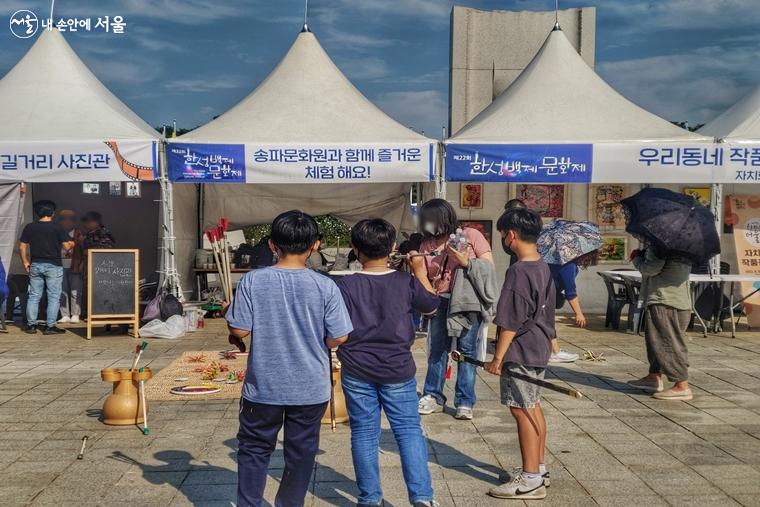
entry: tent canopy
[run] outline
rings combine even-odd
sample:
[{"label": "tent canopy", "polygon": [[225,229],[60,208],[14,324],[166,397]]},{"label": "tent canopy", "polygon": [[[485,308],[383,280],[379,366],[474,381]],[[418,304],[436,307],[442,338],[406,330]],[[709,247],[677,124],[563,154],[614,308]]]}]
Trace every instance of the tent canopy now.
[{"label": "tent canopy", "polygon": [[114,139],[158,140],[160,136],[154,129],[140,118],[106,88],[78,57],[58,30],[43,30],[41,35],[23,58],[7,74],[0,82],[0,137],[1,141],[72,141]]},{"label": "tent canopy", "polygon": [[162,137],[107,89],[78,57],[59,30],[44,30],[27,53],[0,81],[0,162],[3,168],[0,180],[38,182],[155,180],[157,173],[157,141]]},{"label": "tent canopy", "polygon": [[555,29],[550,34],[534,58],[513,83],[484,110],[448,140],[453,143],[465,142],[480,143],[547,143],[657,141],[698,141],[706,138],[683,129],[639,107],[622,96],[606,83],[580,56],[560,29]]},{"label": "tent canopy", "polygon": [[428,181],[432,178],[435,142],[396,122],[373,104],[338,69],[311,32],[304,30],[298,36],[285,56],[268,77],[250,94],[230,110],[211,122],[171,141],[168,157],[172,181],[188,182],[267,183],[378,183]]},{"label": "tent canopy", "polygon": [[702,127],[699,131],[702,134],[708,135],[731,142],[754,141],[760,141],[760,86],[748,94],[726,111]]},{"label": "tent canopy", "polygon": [[430,142],[427,138],[400,124],[381,111],[358,90],[337,67],[311,32],[303,31],[298,36],[286,55],[273,71],[256,89],[230,110],[211,122],[182,136],[179,140],[187,142],[230,143],[287,143],[295,141],[302,143],[327,143]]},{"label": "tent canopy", "polygon": [[513,83],[486,108],[446,142],[446,179],[450,181],[479,181],[541,183],[584,183],[711,182],[715,177],[715,168],[721,165],[722,155],[713,153],[712,138],[689,132],[637,106],[618,93],[593,71],[576,51],[557,25],[533,59]]}]

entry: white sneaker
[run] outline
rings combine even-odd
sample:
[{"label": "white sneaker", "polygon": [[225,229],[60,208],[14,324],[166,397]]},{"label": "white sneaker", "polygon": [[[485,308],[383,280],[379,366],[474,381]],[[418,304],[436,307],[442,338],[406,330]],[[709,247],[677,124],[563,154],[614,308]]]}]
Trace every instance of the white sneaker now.
[{"label": "white sneaker", "polygon": [[522,474],[518,474],[513,477],[511,481],[500,486],[491,488],[488,493],[491,496],[504,499],[523,499],[527,500],[540,499],[544,499],[547,495],[547,491],[543,481],[540,482],[538,486],[533,487],[529,487],[526,480]]},{"label": "white sneaker", "polygon": [[420,398],[418,405],[418,413],[422,415],[428,415],[443,410],[443,406],[431,395],[425,395]]},{"label": "white sneaker", "polygon": [[549,360],[550,363],[571,363],[577,361],[580,355],[574,353],[568,352],[560,348],[560,351],[556,353],[552,353]]},{"label": "white sneaker", "polygon": [[[500,473],[499,478],[500,483],[504,484],[508,483],[514,479],[514,478],[522,473],[522,467],[515,467],[510,471],[504,470]],[[547,469],[542,475],[543,482],[545,487],[549,489],[551,481],[550,473]]]},{"label": "white sneaker", "polygon": [[74,324],[80,322],[80,317],[78,316],[71,316],[70,319],[70,323]]},{"label": "white sneaker", "polygon": [[66,316],[63,317],[57,321],[60,324],[70,323],[71,321],[70,317]]}]

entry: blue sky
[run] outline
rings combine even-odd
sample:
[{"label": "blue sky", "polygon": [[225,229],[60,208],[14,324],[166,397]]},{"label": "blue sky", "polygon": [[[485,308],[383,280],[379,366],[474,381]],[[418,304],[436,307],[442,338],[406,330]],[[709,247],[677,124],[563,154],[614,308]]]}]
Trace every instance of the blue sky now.
[{"label": "blue sky", "polygon": [[[122,15],[128,23],[124,36],[82,31],[66,34],[68,41],[98,77],[117,95],[148,122],[156,126],[176,118],[181,127],[200,125],[231,107],[260,83],[287,51],[302,24],[303,0],[56,0],[56,17],[92,17]],[[560,0],[560,7],[597,6],[596,69],[611,85],[634,102],[668,119],[700,124],[717,115],[760,82],[760,0]],[[449,13],[454,2],[443,0],[310,0],[310,26],[333,59],[363,93],[400,122],[437,137],[447,120],[449,29]],[[4,75],[23,55],[32,42],[13,37],[8,28],[9,16],[18,9],[30,9],[43,18],[51,2],[36,0],[0,0],[0,75]],[[485,9],[534,10],[553,9],[554,0],[460,0],[457,4]]]}]

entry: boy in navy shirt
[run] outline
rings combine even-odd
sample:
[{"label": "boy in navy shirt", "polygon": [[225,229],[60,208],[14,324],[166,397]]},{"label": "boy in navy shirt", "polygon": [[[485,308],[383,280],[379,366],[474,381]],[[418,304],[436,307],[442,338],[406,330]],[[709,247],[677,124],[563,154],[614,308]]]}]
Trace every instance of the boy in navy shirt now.
[{"label": "boy in navy shirt", "polygon": [[507,483],[491,489],[488,494],[497,498],[528,499],[544,499],[549,478],[544,463],[546,435],[546,423],[540,404],[540,389],[537,385],[509,376],[510,371],[538,379],[543,379],[551,350],[551,340],[555,335],[555,289],[550,270],[536,249],[536,241],[542,229],[542,219],[533,211],[526,209],[513,209],[504,213],[497,222],[497,228],[501,234],[504,245],[517,255],[518,261],[509,267],[497,307],[495,322],[500,328],[493,360],[485,366],[489,373],[501,376],[500,386],[502,403],[508,406],[517,423],[522,459],[522,468],[511,474]]},{"label": "boy in navy shirt", "polygon": [[343,277],[338,283],[351,318],[354,329],[337,353],[342,365],[342,381],[351,429],[352,456],[359,493],[358,504],[362,506],[383,505],[383,496],[380,481],[379,448],[381,409],[385,412],[398,446],[410,503],[417,507],[438,505],[433,501],[432,483],[428,467],[427,442],[421,430],[415,374],[416,369],[411,350],[415,335],[412,317],[414,309],[424,314],[436,311],[439,303],[437,296],[427,291],[420,282],[407,273],[388,269],[389,256],[395,245],[396,229],[383,219],[360,220],[351,230],[352,246],[363,268],[361,272]]},{"label": "boy in navy shirt", "polygon": [[251,350],[241,398],[238,461],[238,507],[257,507],[262,504],[269,460],[276,445],[278,432],[284,426],[283,450],[285,466],[275,502],[276,506],[297,506],[303,504],[312,473],[319,442],[320,423],[330,397],[331,370],[328,347],[333,348],[344,342],[352,327],[338,288],[331,279],[306,268],[307,258],[319,248],[319,233],[316,221],[310,216],[299,211],[290,211],[275,217],[268,246],[280,257],[274,266],[249,272],[241,280],[233,303],[226,312],[231,342],[240,346],[242,338],[251,335]]}]

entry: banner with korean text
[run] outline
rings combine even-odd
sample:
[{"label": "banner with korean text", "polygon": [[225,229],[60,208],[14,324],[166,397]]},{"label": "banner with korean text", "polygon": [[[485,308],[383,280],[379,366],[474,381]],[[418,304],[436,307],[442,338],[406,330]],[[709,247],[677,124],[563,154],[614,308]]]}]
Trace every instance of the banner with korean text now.
[{"label": "banner with korean text", "polygon": [[551,144],[447,144],[445,173],[447,181],[466,181],[530,183],[632,183],[662,184],[669,183],[760,183],[760,145],[724,143],[639,143]]},{"label": "banner with korean text", "polygon": [[316,144],[215,144],[170,142],[167,151],[170,179],[174,182],[217,183],[342,183],[421,182],[432,180],[435,160],[435,145],[426,143],[362,143],[346,145]]},{"label": "banner with korean text", "polygon": [[17,181],[34,183],[128,181],[152,181],[157,178],[158,170],[157,141],[145,140],[116,140],[102,141],[57,141],[53,142],[23,141],[0,142],[0,181]]},{"label": "banner with korean text", "polygon": [[[729,215],[726,221],[732,225],[739,273],[743,275],[760,275],[760,196],[746,196],[732,195],[728,197],[729,209]],[[756,293],[745,301],[745,309],[749,324],[753,327],[760,325],[760,293]],[[741,291],[743,298],[757,290],[752,283],[741,283]]]}]

